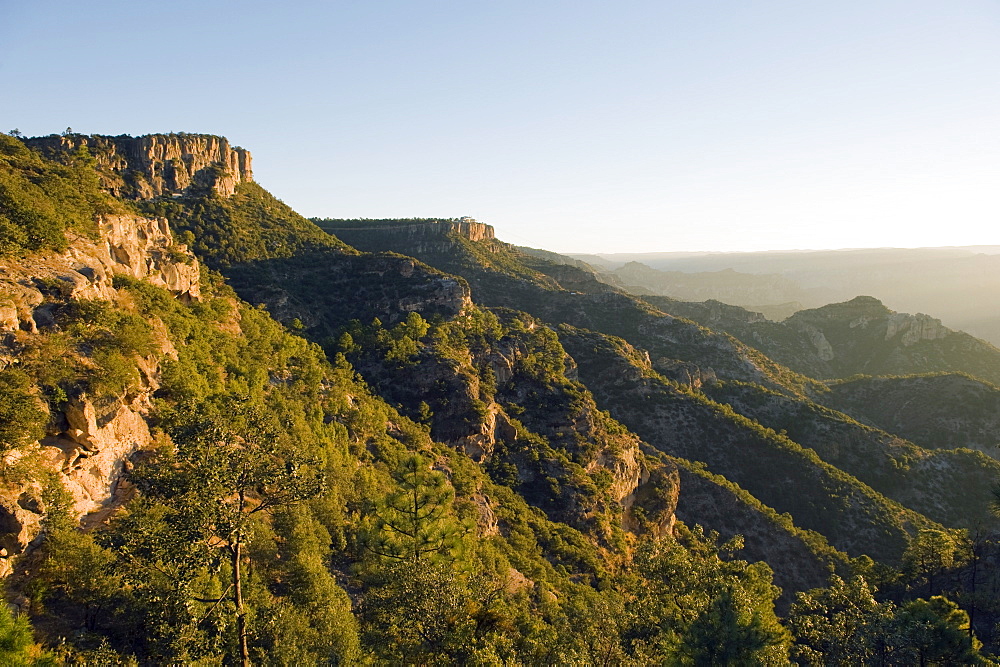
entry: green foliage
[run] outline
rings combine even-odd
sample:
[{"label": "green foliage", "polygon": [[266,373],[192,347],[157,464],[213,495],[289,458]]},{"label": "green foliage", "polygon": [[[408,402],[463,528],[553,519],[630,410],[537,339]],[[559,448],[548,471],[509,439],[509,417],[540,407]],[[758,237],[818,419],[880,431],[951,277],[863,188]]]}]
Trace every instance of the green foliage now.
[{"label": "green foliage", "polygon": [[14,615],[5,603],[0,608],[0,663],[14,667],[26,667],[34,665],[55,665],[54,661],[38,652],[34,644],[31,625],[26,616]]},{"label": "green foliage", "polygon": [[392,475],[396,488],[375,504],[376,519],[365,541],[366,548],[374,554],[387,559],[418,561],[453,560],[462,551],[464,534],[468,529],[457,521],[452,513],[455,491],[441,472],[430,469],[430,462],[423,456],[415,453],[405,457]]},{"label": "green foliage", "polygon": [[47,412],[41,409],[38,398],[32,393],[32,381],[28,374],[21,370],[13,368],[7,368],[0,371],[0,452],[24,446],[39,439],[43,434],[48,417]]},{"label": "green foliage", "polygon": [[[788,426],[770,428],[663,376],[682,357],[793,396],[812,384],[728,338],[661,313],[611,289],[584,294],[563,288],[553,267],[529,262],[506,243],[446,239],[456,253],[440,260],[465,272],[479,295],[535,313],[462,306],[462,315],[408,312],[427,297],[413,286],[464,289],[462,283],[398,255],[357,255],[251,183],[227,200],[209,192],[143,204],[147,212],[169,216],[182,240],[266,302],[277,292],[309,308],[285,313],[282,327],[262,310],[239,302],[218,274],[207,273],[200,302],[184,303],[140,280],[115,279],[128,296],[115,303],[67,302],[60,282],[43,283],[56,325],[25,343],[22,368],[3,370],[6,394],[0,391],[0,444],[19,447],[38,435],[44,413],[34,395],[56,407],[81,391],[121,396],[141,385],[137,357],[163,368],[151,417],[158,448],[139,457],[130,476],[139,493],[102,531],[76,532],[62,487],[51,484],[42,500],[51,511],[35,576],[36,598],[54,635],[68,637],[66,655],[89,662],[316,664],[783,664],[792,638],[774,615],[779,592],[767,565],[735,559],[740,540],[725,544],[678,524],[672,536],[640,539],[625,533],[620,482],[666,466],[643,458],[638,438],[612,414],[641,431],[653,423],[675,425],[674,432],[646,431],[649,442],[708,459],[796,521],[845,534],[869,528],[889,554],[902,551],[908,529],[935,526],[891,504],[788,438]],[[909,603],[894,617],[864,583],[835,583],[801,598],[791,622],[802,661],[889,659],[966,660],[972,656],[956,638],[969,625],[948,602]],[[845,563],[842,553],[702,465],[684,462],[693,477],[717,483],[770,527],[798,540],[824,573]],[[545,326],[566,319],[621,333],[652,353],[577,330]],[[576,372],[587,381],[637,390],[601,397],[603,412]],[[325,336],[326,352],[293,333]],[[17,211],[40,206],[22,197]],[[913,566],[916,579],[934,570]],[[475,454],[480,465],[448,443]],[[11,436],[1,429],[9,413]]]},{"label": "green foliage", "polygon": [[788,635],[775,616],[759,609],[760,605],[745,592],[740,590],[725,590],[711,600],[708,607],[699,614],[682,640],[680,651],[682,663],[707,667],[723,664],[732,665],[777,665],[786,664]]},{"label": "green foliage", "polygon": [[958,608],[957,604],[941,596],[934,596],[929,599],[918,599],[904,605],[900,610],[896,619],[899,647],[897,657],[898,664],[976,664],[981,662],[978,655],[979,643],[969,631],[969,615]]},{"label": "green foliage", "polygon": [[90,534],[80,532],[73,525],[59,526],[48,535],[45,545],[43,563],[33,583],[35,589],[44,593],[43,603],[49,606],[60,606],[75,611],[80,616],[74,620],[89,632],[97,630],[102,612],[107,612],[108,601],[118,595],[122,588],[123,578],[118,570],[114,554],[98,545]]},{"label": "green foliage", "polygon": [[305,504],[281,508],[276,512],[275,529],[282,537],[274,574],[288,586],[289,599],[259,611],[256,648],[260,655],[256,662],[274,662],[286,664],[321,663],[352,665],[360,661],[362,655],[358,633],[358,623],[352,612],[351,601],[328,568],[331,541],[330,532],[312,515]]},{"label": "green foliage", "polygon": [[764,563],[749,564],[744,561],[726,559],[725,555],[741,546],[739,540],[717,547],[714,536],[706,536],[696,529],[684,535],[683,542],[672,538],[648,540],[641,544],[636,554],[633,574],[625,580],[624,592],[629,600],[630,625],[624,635],[631,638],[636,650],[658,661],[669,658],[688,664],[781,664],[787,657],[789,638],[787,631],[780,626],[774,613],[773,602],[780,591],[771,584],[771,571]]},{"label": "green foliage", "polygon": [[234,264],[277,258],[287,258],[305,251],[317,249],[350,250],[344,244],[327,234],[255,183],[243,182],[238,185],[233,197],[225,198],[212,191],[203,192],[182,200],[159,200],[140,203],[140,207],[148,214],[166,217],[175,231],[201,259],[213,267],[227,267]]},{"label": "green foliage", "polygon": [[834,575],[829,587],[798,594],[790,612],[789,627],[796,639],[792,654],[800,663],[812,665],[843,664],[874,664],[884,657],[891,640],[894,606],[890,603],[882,603],[875,599],[875,591],[860,575],[847,582]]},{"label": "green foliage", "polygon": [[100,214],[123,212],[128,208],[101,191],[92,160],[84,149],[68,157],[64,165],[45,159],[29,149],[18,139],[0,133],[0,256],[40,250],[63,250],[67,245],[66,232],[70,230],[89,235],[96,234],[95,217]]},{"label": "green foliage", "polygon": [[921,529],[903,554],[904,571],[916,582],[926,580],[928,588],[928,596],[934,595],[934,579],[948,570],[963,565],[971,556],[968,539],[963,533],[932,529]]}]

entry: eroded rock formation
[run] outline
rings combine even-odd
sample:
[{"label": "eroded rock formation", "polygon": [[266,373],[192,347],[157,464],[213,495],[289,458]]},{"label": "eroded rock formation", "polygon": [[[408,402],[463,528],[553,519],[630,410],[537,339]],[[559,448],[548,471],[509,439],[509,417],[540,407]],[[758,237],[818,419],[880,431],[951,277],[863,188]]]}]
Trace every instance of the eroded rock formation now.
[{"label": "eroded rock formation", "polygon": [[250,152],[242,148],[231,146],[225,136],[182,134],[155,134],[133,137],[128,135],[110,136],[73,134],[26,138],[27,145],[51,157],[85,148],[96,161],[102,176],[102,187],[117,197],[129,199],[149,199],[161,196],[181,195],[192,187],[210,187],[223,196],[231,196],[239,183],[253,181]]},{"label": "eroded rock formation", "polygon": [[[175,244],[165,219],[134,216],[104,216],[100,221],[98,238],[74,237],[66,252],[0,260],[0,331],[8,332],[0,349],[0,367],[18,363],[18,351],[32,337],[45,335],[57,329],[55,314],[65,303],[78,300],[120,301],[121,296],[113,283],[116,274],[142,279],[171,291],[178,299],[199,300],[199,263],[183,244]],[[176,356],[176,350],[163,339],[158,354],[137,360],[140,382],[123,394],[94,396],[79,391],[51,410],[45,436],[33,447],[9,451],[2,462],[9,471],[19,464],[52,473],[71,496],[71,513],[95,522],[131,494],[123,475],[135,455],[153,441],[146,419],[151,407],[151,396],[159,385],[159,356]],[[32,475],[33,481],[7,481],[0,489],[0,577],[10,572],[10,558],[24,552],[37,535],[46,510],[39,475]]]}]

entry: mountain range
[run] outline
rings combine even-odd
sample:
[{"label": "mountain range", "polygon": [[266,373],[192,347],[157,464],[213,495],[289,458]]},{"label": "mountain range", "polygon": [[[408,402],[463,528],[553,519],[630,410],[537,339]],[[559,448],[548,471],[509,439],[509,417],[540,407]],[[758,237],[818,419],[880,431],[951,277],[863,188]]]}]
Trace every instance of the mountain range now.
[{"label": "mountain range", "polygon": [[[4,481],[0,496],[0,567],[19,621],[34,625],[33,660],[173,662],[349,663],[728,662],[821,664],[879,654],[885,664],[980,659],[995,648],[996,519],[991,509],[1000,469],[994,436],[1000,398],[1000,349],[928,315],[895,312],[874,296],[862,295],[777,316],[667,288],[684,278],[630,263],[621,267],[503,243],[491,226],[469,218],[305,219],[254,181],[249,152],[213,135],[64,135],[22,139],[0,135],[0,428]],[[832,625],[815,635],[815,600],[845,596],[847,581],[870,614],[848,641]],[[792,292],[788,278],[712,273],[713,285],[743,302],[778,301]],[[918,614],[930,614],[941,629],[917,640]]]}]

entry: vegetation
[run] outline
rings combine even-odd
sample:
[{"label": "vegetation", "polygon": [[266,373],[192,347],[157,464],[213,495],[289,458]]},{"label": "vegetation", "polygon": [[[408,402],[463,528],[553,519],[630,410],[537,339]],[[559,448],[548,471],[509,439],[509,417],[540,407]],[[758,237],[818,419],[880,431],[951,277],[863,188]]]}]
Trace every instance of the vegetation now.
[{"label": "vegetation", "polygon": [[65,164],[45,160],[29,149],[17,138],[0,133],[0,256],[43,250],[63,250],[68,245],[67,230],[89,235],[97,234],[96,215],[128,211],[127,206],[101,191],[98,185],[98,175],[86,150],[68,156]]},{"label": "vegetation", "polygon": [[[118,274],[110,300],[72,299],[60,281],[39,279],[39,331],[7,331],[0,343],[0,446],[3,450],[2,548],[13,547],[28,515],[41,522],[39,536],[6,583],[23,614],[0,613],[0,654],[5,664],[689,664],[974,664],[985,660],[978,635],[995,647],[998,548],[989,538],[945,528],[913,509],[918,501],[899,490],[923,485],[945,495],[930,472],[912,476],[920,460],[974,462],[967,453],[930,455],[803,397],[825,387],[776,364],[737,341],[588,281],[584,269],[528,258],[506,244],[452,237],[420,261],[399,255],[359,253],[324,233],[254,184],[242,184],[231,199],[207,192],[139,204],[146,213],[164,215],[205,263],[199,300],[183,300],[147,282]],[[60,249],[76,233],[95,232],[94,216],[122,205],[101,194],[83,154],[56,165],[5,138],[1,186],[22,194],[2,202],[12,253]],[[72,441],[67,414],[87,402],[131,409],[151,428],[151,443],[115,461],[125,472],[115,506],[78,524],[75,460],[61,458]]]},{"label": "vegetation", "polygon": [[147,214],[166,217],[174,230],[184,242],[190,241],[193,249],[203,261],[214,267],[227,267],[234,264],[277,258],[286,258],[303,251],[314,249],[347,250],[346,246],[335,238],[327,234],[255,183],[245,182],[238,185],[234,196],[227,199],[212,191],[196,193],[184,201],[169,199],[141,203],[140,208]]}]

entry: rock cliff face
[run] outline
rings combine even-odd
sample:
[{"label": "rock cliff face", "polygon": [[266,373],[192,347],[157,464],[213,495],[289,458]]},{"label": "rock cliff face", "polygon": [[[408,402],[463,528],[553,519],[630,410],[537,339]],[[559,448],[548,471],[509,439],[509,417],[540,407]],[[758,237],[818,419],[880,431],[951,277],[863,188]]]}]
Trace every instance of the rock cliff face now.
[{"label": "rock cliff face", "polygon": [[406,254],[445,252],[454,244],[450,237],[456,235],[474,242],[495,239],[493,226],[466,217],[458,220],[396,221],[349,222],[345,221],[317,221],[320,227],[358,249],[369,251],[390,250]]},{"label": "rock cliff face", "polygon": [[169,290],[183,300],[199,299],[199,264],[184,244],[175,244],[165,219],[115,215],[102,217],[99,222],[100,235],[97,240],[77,236],[64,253],[0,260],[0,331],[23,330],[33,332],[51,320],[52,302],[46,303],[45,293],[54,291],[66,299],[111,299],[114,295],[113,279],[116,274],[143,279]]},{"label": "rock cliff face", "polygon": [[[0,368],[18,364],[20,351],[31,344],[31,339],[56,331],[55,313],[68,302],[85,299],[115,301],[121,298],[112,281],[117,274],[143,279],[170,290],[178,299],[199,300],[199,264],[185,246],[174,243],[165,219],[133,216],[107,216],[101,219],[98,239],[75,237],[64,253],[0,260]],[[45,436],[31,449],[10,451],[2,462],[9,467],[21,462],[51,471],[71,495],[73,515],[98,520],[106,511],[129,497],[129,489],[122,477],[135,454],[153,441],[146,420],[153,392],[159,387],[159,366],[154,355],[138,361],[139,385],[120,395],[89,396],[81,391],[51,410]],[[0,577],[9,573],[11,558],[24,551],[37,534],[45,510],[40,482],[5,482],[0,489]],[[161,340],[159,354],[176,354],[169,343]]]},{"label": "rock cliff face", "polygon": [[246,149],[231,146],[226,138],[212,135],[190,134],[157,134],[134,137],[126,135],[112,136],[70,134],[65,136],[53,135],[26,139],[25,144],[49,157],[85,147],[96,162],[102,177],[102,187],[116,196],[131,199],[149,199],[161,196],[183,195],[190,187],[213,188],[222,196],[231,196],[239,183],[252,181],[251,155]]}]

